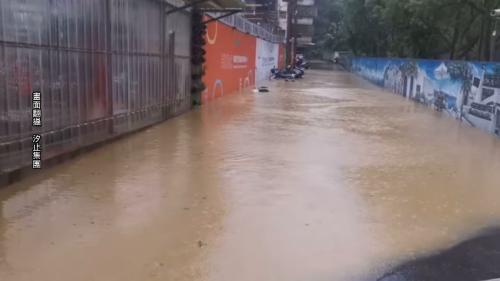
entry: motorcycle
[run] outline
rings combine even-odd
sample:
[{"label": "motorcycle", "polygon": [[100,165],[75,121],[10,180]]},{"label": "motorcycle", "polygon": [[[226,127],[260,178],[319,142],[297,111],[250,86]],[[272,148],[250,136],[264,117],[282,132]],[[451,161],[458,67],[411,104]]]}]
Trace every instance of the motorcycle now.
[{"label": "motorcycle", "polygon": [[281,79],[290,80],[294,81],[297,77],[298,76],[297,72],[293,69],[289,69],[281,70],[276,68],[272,68],[274,69],[271,69],[271,78],[274,79]]}]

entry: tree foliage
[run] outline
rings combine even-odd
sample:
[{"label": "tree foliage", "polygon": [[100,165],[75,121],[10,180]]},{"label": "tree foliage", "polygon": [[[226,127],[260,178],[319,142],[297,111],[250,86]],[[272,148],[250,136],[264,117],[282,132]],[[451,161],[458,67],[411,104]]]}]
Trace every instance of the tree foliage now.
[{"label": "tree foliage", "polygon": [[469,59],[488,60],[490,51],[490,40],[495,21],[490,15],[491,9],[500,8],[500,0],[317,0],[318,16],[315,20],[315,41],[317,45],[313,50],[314,54],[319,55],[336,51],[352,51],[357,55],[449,59]]}]

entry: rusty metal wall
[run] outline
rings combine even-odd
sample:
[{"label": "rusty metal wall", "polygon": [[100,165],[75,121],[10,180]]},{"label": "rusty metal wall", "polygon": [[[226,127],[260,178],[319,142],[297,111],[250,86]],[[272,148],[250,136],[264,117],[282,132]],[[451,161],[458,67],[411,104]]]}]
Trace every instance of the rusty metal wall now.
[{"label": "rusty metal wall", "polygon": [[[0,0],[0,174],[31,164],[31,137],[33,133],[42,133],[42,159],[47,159],[160,121],[188,110],[191,104],[190,89],[190,13],[180,12],[166,15],[164,11],[173,8],[162,1],[139,0]],[[31,126],[31,95],[32,91],[40,91],[42,98],[42,127],[38,130]]]}]

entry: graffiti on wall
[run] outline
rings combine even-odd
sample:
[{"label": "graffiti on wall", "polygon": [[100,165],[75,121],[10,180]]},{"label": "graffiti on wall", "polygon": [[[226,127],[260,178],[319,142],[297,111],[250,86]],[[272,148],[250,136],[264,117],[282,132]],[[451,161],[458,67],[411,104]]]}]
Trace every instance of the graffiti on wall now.
[{"label": "graffiti on wall", "polygon": [[206,51],[205,74],[203,78],[206,88],[202,95],[202,103],[223,95],[241,90],[254,84],[255,82],[256,42],[256,38],[248,34],[243,33],[218,21],[214,21],[207,25],[207,29],[205,51]]},{"label": "graffiti on wall", "polygon": [[274,43],[269,42],[258,38],[256,41],[256,81],[259,82],[271,79],[270,78],[270,72],[273,67],[278,67],[279,45]]},{"label": "graffiti on wall", "polygon": [[481,62],[422,60],[370,58],[354,58],[352,62],[352,71],[380,86],[388,89],[395,93],[445,112],[454,117],[475,127],[500,135],[500,64]]}]

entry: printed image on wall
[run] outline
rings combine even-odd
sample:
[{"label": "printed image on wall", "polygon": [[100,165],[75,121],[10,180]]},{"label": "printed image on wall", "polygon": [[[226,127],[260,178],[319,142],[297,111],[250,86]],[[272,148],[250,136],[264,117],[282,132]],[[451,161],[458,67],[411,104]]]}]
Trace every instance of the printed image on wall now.
[{"label": "printed image on wall", "polygon": [[205,49],[206,53],[205,72],[203,79],[207,89],[202,93],[202,102],[204,102],[228,94],[239,91],[255,84],[256,38],[248,34],[243,33],[223,23],[216,21],[207,24],[206,44]]},{"label": "printed image on wall", "polygon": [[435,108],[436,110],[445,111],[450,115],[471,125],[495,134],[500,135],[500,65],[496,64],[477,62],[394,59],[368,58],[354,58],[352,62],[352,71],[382,87],[389,89],[395,93]]}]

